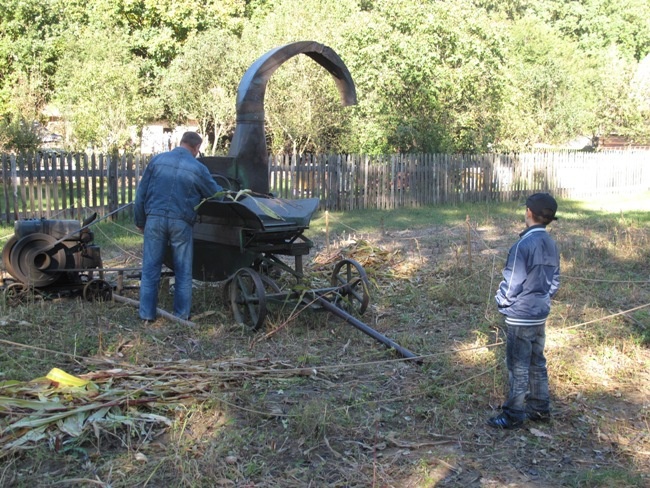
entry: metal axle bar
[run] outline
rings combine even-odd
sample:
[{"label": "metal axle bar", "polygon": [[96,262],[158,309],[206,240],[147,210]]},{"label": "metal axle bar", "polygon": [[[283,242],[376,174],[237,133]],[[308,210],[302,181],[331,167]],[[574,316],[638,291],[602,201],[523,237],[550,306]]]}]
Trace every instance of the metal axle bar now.
[{"label": "metal axle bar", "polygon": [[317,295],[316,298],[319,304],[323,306],[325,309],[339,317],[379,342],[395,350],[403,357],[407,359],[414,359],[418,364],[422,362],[418,355],[403,347],[397,344],[393,341],[357,319],[329,301],[322,296]]}]

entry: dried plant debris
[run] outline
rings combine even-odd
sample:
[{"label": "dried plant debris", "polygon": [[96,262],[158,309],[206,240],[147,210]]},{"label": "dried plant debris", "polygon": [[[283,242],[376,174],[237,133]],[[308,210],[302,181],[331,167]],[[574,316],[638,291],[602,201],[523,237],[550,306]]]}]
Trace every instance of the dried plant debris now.
[{"label": "dried plant debris", "polygon": [[328,269],[333,266],[342,259],[352,259],[358,262],[365,270],[367,274],[375,279],[389,279],[393,277],[394,269],[404,260],[399,251],[392,252],[384,249],[366,240],[351,240],[335,248],[325,249],[316,255],[311,265],[312,271],[322,271]]},{"label": "dried plant debris", "polygon": [[29,449],[44,441],[59,447],[71,439],[89,435],[99,437],[102,432],[127,432],[132,435],[155,437],[173,423],[173,409],[185,401],[198,402],[215,399],[215,392],[224,390],[230,385],[240,383],[254,377],[273,377],[310,376],[314,374],[313,370],[257,359],[241,359],[204,364],[195,362],[164,363],[148,366],[121,365],[117,368],[100,370],[75,376],[54,367],[47,375],[27,382],[9,381],[0,382],[0,458],[19,450]]}]

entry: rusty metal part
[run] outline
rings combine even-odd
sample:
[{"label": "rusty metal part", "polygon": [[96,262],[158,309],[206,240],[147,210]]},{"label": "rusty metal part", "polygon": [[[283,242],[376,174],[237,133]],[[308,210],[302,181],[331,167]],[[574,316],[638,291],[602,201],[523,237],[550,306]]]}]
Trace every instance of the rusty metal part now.
[{"label": "rusty metal part", "polygon": [[[75,220],[33,219],[17,220],[14,225],[14,234],[7,242],[2,251],[2,260],[6,271],[19,282],[37,288],[47,287],[52,291],[55,287],[60,291],[80,289],[84,282],[84,274],[93,269],[101,267],[100,247],[92,244],[94,237],[88,226],[97,218],[95,213],[81,224]],[[103,271],[99,270],[101,279]]]},{"label": "rusty metal part", "polygon": [[[202,281],[221,281],[227,279],[240,268],[253,267],[255,262],[262,260],[265,255],[282,255],[294,257],[296,264],[295,272],[299,277],[302,273],[302,256],[308,254],[313,245],[304,235],[311,218],[318,206],[318,199],[285,200],[251,195],[242,197],[237,201],[230,200],[205,202],[199,209],[197,221],[193,229],[194,247],[193,278]],[[170,250],[165,257],[165,264],[173,270],[173,260]],[[269,216],[267,212],[275,214],[277,218]]]},{"label": "rusty metal part", "polygon": [[112,297],[112,286],[104,280],[100,279],[93,279],[84,285],[82,292],[84,300],[92,302],[104,302],[111,301]]},{"label": "rusty metal part", "polygon": [[418,358],[418,355],[399,345],[387,337],[378,332],[356,318],[321,296],[316,296],[317,300],[324,309],[339,317],[379,342],[393,349],[404,358],[409,359],[414,359]]},{"label": "rusty metal part", "polygon": [[33,233],[20,238],[12,247],[9,253],[9,264],[8,271],[20,282],[38,287],[50,285],[57,281],[62,275],[54,272],[66,269],[68,265],[68,255],[63,244],[56,244],[56,239],[49,234]]},{"label": "rusty metal part", "polygon": [[356,261],[352,259],[343,259],[337,263],[333,270],[330,282],[338,291],[335,295],[334,304],[343,310],[348,309],[353,310],[362,315],[368,307],[370,298],[369,293],[369,281],[365,271],[361,265]]},{"label": "rusty metal part", "polygon": [[15,278],[15,270],[14,270],[10,260],[11,251],[19,239],[15,234],[9,238],[3,248],[2,255],[2,259],[5,269],[9,274]]},{"label": "rusty metal part", "polygon": [[[157,315],[163,317],[168,320],[178,323],[184,326],[191,327],[195,327],[196,323],[191,321],[182,319],[158,307],[156,310]],[[113,301],[120,303],[124,303],[136,308],[140,307],[139,306],[139,301],[116,294],[113,294]]]},{"label": "rusty metal part", "polygon": [[25,284],[17,282],[9,285],[5,288],[4,293],[6,304],[13,307],[14,306],[22,305],[28,303],[32,295],[33,289],[29,286]]},{"label": "rusty metal part", "polygon": [[261,327],[265,320],[267,312],[266,303],[266,294],[264,288],[264,283],[260,275],[252,269],[246,268],[242,268],[236,272],[229,281],[227,286],[230,302],[234,317],[236,322],[255,330]]},{"label": "rusty metal part", "polygon": [[319,305],[379,342],[393,349],[403,357],[409,359],[417,358],[416,354],[401,346],[361,321],[349,312],[355,312],[360,315],[365,312],[369,304],[369,290],[370,284],[363,266],[355,260],[348,258],[338,262],[333,269],[330,282],[335,292],[332,299],[327,293],[320,293],[316,291],[314,295]]}]

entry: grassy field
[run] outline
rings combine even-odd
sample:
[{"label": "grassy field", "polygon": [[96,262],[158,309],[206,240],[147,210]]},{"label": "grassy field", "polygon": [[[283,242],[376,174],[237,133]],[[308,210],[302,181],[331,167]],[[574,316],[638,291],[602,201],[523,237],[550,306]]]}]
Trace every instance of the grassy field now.
[{"label": "grassy field", "polygon": [[[370,282],[371,304],[360,320],[421,357],[421,363],[409,362],[333,315],[288,303],[271,306],[264,328],[256,333],[236,324],[223,296],[223,283],[198,283],[194,293],[193,328],[162,319],[144,326],[135,308],[119,303],[90,303],[78,297],[37,294],[18,306],[2,305],[0,321],[0,457],[0,486],[224,487],[637,487],[650,486],[650,194],[588,202],[560,201],[559,221],[548,227],[562,254],[562,285],[547,325],[547,350],[554,418],[547,424],[532,424],[515,431],[495,431],[484,424],[505,398],[504,332],[493,299],[507,251],[523,228],[523,208],[513,203],[316,215],[308,232],[316,244],[306,263],[309,287],[319,288],[340,258],[352,258],[362,263]],[[101,223],[94,228],[107,267],[137,267],[141,253],[141,238],[127,220]],[[54,367],[92,382],[84,385],[55,388],[44,376]],[[128,281],[124,296],[137,299],[137,281]],[[163,285],[160,305],[169,311],[172,298]],[[279,277],[278,285],[289,288],[292,280]],[[12,229],[4,226],[2,236],[11,235]]]}]

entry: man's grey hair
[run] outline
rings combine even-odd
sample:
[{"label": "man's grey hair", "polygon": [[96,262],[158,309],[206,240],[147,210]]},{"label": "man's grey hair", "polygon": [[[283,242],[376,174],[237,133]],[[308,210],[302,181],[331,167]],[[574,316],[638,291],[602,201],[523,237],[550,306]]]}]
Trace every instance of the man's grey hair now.
[{"label": "man's grey hair", "polygon": [[191,147],[197,147],[201,145],[203,141],[202,137],[197,133],[192,131],[188,131],[183,134],[180,141],[180,144],[185,144]]}]

